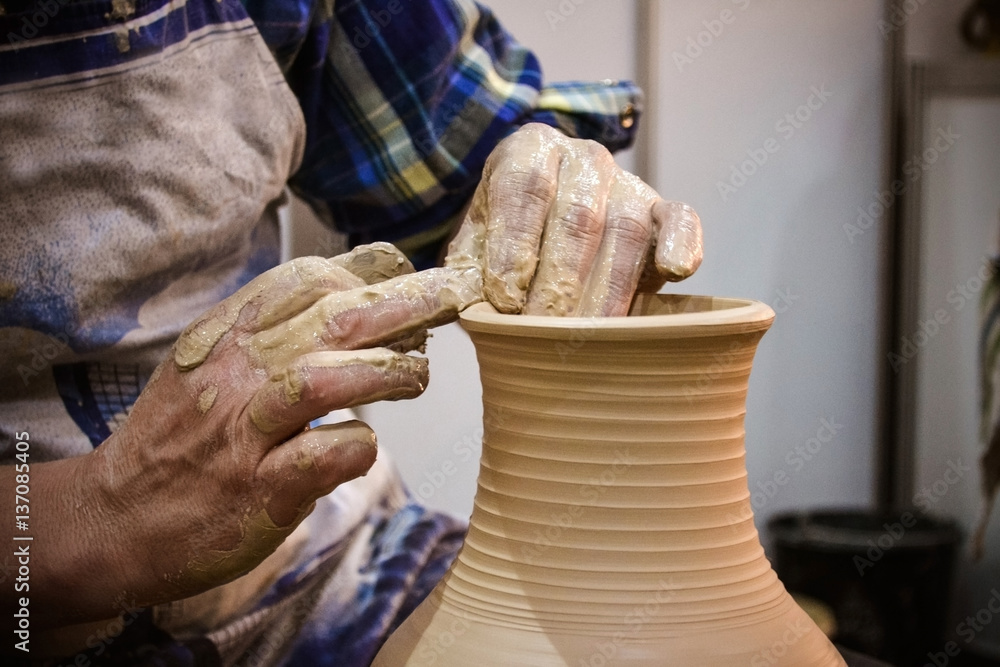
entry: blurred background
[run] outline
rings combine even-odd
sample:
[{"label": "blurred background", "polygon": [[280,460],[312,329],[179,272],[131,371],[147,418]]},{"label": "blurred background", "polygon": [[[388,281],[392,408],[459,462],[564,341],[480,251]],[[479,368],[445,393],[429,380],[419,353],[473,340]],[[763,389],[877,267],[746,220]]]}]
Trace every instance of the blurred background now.
[{"label": "blurred background", "polygon": [[[1000,517],[994,516],[986,533],[985,557],[973,563],[968,543],[982,506],[978,343],[984,263],[1000,240],[1000,58],[979,53],[992,45],[964,40],[959,27],[972,3],[939,0],[806,2],[789,0],[494,0],[488,3],[511,34],[538,53],[547,80],[636,79],[647,93],[637,146],[616,158],[668,198],[688,202],[699,212],[705,229],[705,260],[697,275],[670,291],[755,298],[771,305],[778,317],[760,346],[751,382],[746,423],[749,481],[758,529],[786,584],[822,598],[826,579],[844,643],[906,665],[1000,664]],[[473,348],[457,324],[436,330],[428,346],[432,381],[425,395],[414,401],[366,406],[361,411],[419,499],[431,506],[465,516],[471,512],[482,432],[479,385]],[[834,547],[801,540],[804,512],[849,508],[877,512]],[[289,255],[335,254],[344,241],[318,225],[305,207],[295,202],[284,230]],[[944,521],[942,530],[896,537],[893,527],[913,505]],[[821,562],[829,551],[871,562],[838,575]],[[870,590],[891,569],[903,577],[887,589]],[[924,559],[897,561],[922,542],[929,552]],[[767,524],[792,512],[795,516],[776,533]],[[902,608],[913,612],[914,622],[898,623]],[[920,579],[946,590],[919,591]],[[913,650],[893,648],[892,632]],[[987,12],[975,29],[990,29]]]}]

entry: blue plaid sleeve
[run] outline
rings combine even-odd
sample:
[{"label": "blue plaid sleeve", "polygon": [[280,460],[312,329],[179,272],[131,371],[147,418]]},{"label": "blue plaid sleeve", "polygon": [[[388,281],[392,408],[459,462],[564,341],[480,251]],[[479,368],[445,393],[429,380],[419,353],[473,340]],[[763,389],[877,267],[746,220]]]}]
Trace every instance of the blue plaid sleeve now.
[{"label": "blue plaid sleeve", "polygon": [[631,82],[569,83],[543,86],[540,66],[533,53],[516,42],[487,9],[467,0],[338,0],[332,4],[313,0],[244,0],[245,6],[281,66],[305,113],[308,141],[302,166],[292,179],[292,187],[325,219],[349,234],[351,244],[383,240],[393,242],[410,255],[418,266],[430,264],[474,190],[488,155],[501,139],[526,122],[544,122],[572,136],[595,139],[614,151],[632,143],[641,95]]}]

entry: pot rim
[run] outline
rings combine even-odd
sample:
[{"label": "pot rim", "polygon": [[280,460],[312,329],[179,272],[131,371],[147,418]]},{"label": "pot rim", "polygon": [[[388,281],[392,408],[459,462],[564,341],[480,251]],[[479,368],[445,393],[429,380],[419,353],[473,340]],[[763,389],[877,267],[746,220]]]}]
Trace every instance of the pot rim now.
[{"label": "pot rim", "polygon": [[488,302],[476,303],[460,313],[461,325],[470,332],[502,333],[508,335],[551,337],[565,337],[568,330],[574,330],[589,338],[603,338],[626,339],[648,336],[655,332],[659,337],[690,336],[710,336],[759,332],[768,329],[775,316],[774,311],[764,303],[749,299],[696,295],[659,293],[637,295],[629,316],[611,317],[558,317],[500,313]]}]

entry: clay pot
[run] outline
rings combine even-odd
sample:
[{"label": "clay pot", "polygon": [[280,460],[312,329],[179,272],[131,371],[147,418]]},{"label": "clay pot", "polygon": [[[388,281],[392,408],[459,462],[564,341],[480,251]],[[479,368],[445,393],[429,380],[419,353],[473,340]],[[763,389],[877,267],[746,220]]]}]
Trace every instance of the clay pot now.
[{"label": "clay pot", "polygon": [[767,305],[743,300],[652,294],[638,299],[630,317],[588,319],[500,315],[483,303],[464,311],[461,320],[476,346],[483,386],[484,432],[480,476],[469,532],[458,558],[439,585],[392,636],[372,664],[379,666],[573,665],[830,666],[845,664],[835,648],[786,592],[765,557],[754,525],[745,469],[744,444],[745,398],[755,347],[775,316]]}]

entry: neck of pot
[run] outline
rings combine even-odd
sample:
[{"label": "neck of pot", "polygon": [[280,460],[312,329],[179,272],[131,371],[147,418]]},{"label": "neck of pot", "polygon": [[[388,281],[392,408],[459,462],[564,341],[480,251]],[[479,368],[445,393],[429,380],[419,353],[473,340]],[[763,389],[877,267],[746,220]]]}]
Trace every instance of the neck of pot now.
[{"label": "neck of pot", "polygon": [[764,555],[753,522],[744,458],[745,399],[753,354],[767,324],[757,330],[715,335],[652,335],[648,340],[603,340],[599,333],[571,329],[561,338],[510,335],[506,332],[470,331],[477,350],[483,386],[484,432],[480,477],[468,538],[441,591],[441,603],[466,616],[517,626],[539,626],[585,633],[620,625],[633,635],[670,633],[671,628],[711,627],[776,608],[783,592]]}]

